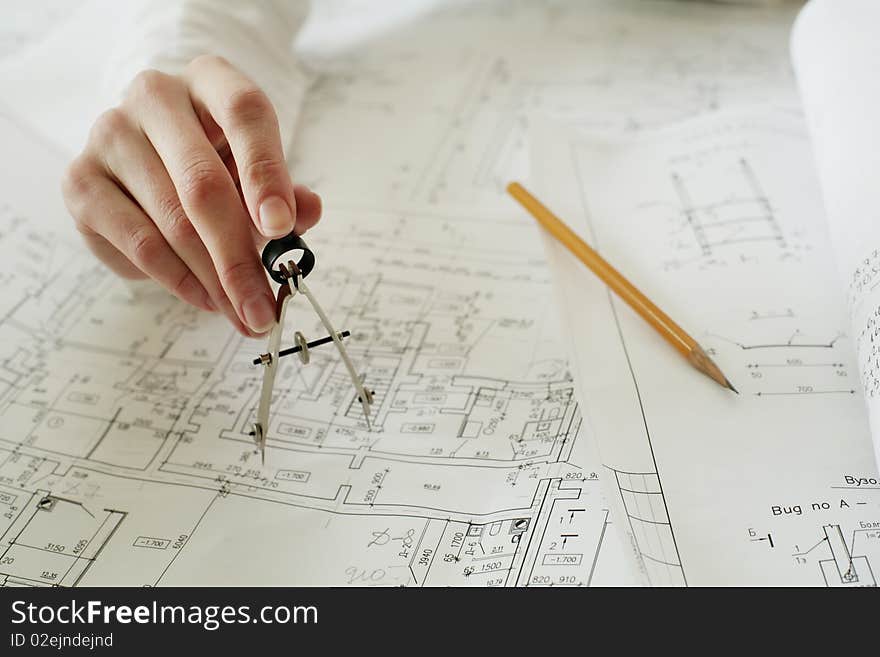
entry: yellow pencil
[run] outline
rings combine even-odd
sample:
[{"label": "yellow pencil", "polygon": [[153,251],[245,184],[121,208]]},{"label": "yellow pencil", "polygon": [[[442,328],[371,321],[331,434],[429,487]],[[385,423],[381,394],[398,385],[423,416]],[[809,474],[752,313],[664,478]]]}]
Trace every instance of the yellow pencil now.
[{"label": "yellow pencil", "polygon": [[618,271],[580,238],[562,221],[517,182],[508,184],[507,190],[543,227],[570,251],[624,301],[628,304],[687,359],[692,366],[722,386],[738,392],[704,350],[691,336],[634,286]]}]

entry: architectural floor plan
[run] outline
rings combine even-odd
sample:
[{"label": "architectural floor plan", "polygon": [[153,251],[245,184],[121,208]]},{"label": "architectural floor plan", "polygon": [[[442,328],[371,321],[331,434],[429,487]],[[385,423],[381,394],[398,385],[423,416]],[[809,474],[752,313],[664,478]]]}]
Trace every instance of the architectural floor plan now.
[{"label": "architectural floor plan", "polygon": [[[287,358],[280,372],[270,425],[266,468],[262,467],[249,434],[262,373],[251,362],[263,343],[238,337],[222,319],[190,309],[150,286],[132,289],[108,273],[78,244],[35,229],[37,221],[12,199],[2,207],[0,242],[4,291],[0,323],[0,573],[5,585],[171,584],[580,585],[626,581],[627,570],[600,489],[558,332],[548,276],[523,226],[522,249],[485,249],[495,227],[465,218],[445,220],[395,213],[339,218],[344,230],[325,230],[312,285],[339,324],[353,332],[349,347],[375,393],[373,428],[368,431],[336,352],[315,350],[308,366]],[[288,325],[314,336],[320,329],[303,304],[290,310]],[[36,167],[38,143],[28,145]]]},{"label": "architectural floor plan", "polygon": [[[149,286],[132,289],[101,268],[74,238],[52,237],[66,212],[35,171],[52,171],[60,160],[3,118],[3,138],[34,162],[4,164],[0,222],[0,583],[6,586],[161,585],[212,584],[566,586],[638,583],[636,559],[620,539],[617,522],[649,527],[665,550],[664,525],[653,516],[660,480],[652,468],[603,469],[577,398],[540,233],[501,191],[509,179],[529,176],[527,133],[533,114],[547,114],[595,131],[628,132],[755,99],[785,102],[795,96],[787,61],[787,30],[794,12],[617,1],[584,5],[486,3],[445,9],[349,51],[313,55],[320,74],[304,108],[291,166],[297,180],[312,185],[325,199],[325,220],[306,236],[319,261],[308,282],[339,328],[352,331],[347,347],[375,393],[374,428],[368,431],[334,350],[315,350],[307,367],[290,358],[280,370],[269,428],[266,468],[248,435],[259,393],[260,370],[250,363],[265,345],[238,337],[220,318],[194,311]],[[761,218],[749,227],[771,257],[799,257],[804,241],[794,233],[781,243],[746,162],[734,163],[742,203],[717,208],[701,197],[690,172],[676,169],[679,211],[666,233],[670,268],[712,269],[726,243],[743,237],[724,226],[741,212]],[[756,521],[740,528],[743,548],[803,559],[819,584],[869,582],[878,528],[817,522],[804,530],[801,542],[780,541],[775,522]],[[756,369],[782,387],[791,384],[755,344],[827,342],[828,370],[809,370],[821,386],[838,380],[835,330],[800,334],[793,330],[774,333],[716,332],[718,349],[742,350]],[[313,339],[321,332],[308,308],[294,302],[287,323]],[[626,499],[626,514],[613,518],[603,482]],[[672,557],[658,583],[684,583]],[[807,503],[779,498],[780,509]],[[788,308],[754,310],[785,314]]]}]

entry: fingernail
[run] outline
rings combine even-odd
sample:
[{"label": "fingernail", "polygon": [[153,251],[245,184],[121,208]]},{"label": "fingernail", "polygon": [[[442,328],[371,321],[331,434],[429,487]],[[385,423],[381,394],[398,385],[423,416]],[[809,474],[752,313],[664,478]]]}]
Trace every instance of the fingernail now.
[{"label": "fingernail", "polygon": [[251,330],[261,333],[268,331],[273,325],[275,321],[274,303],[268,295],[261,295],[245,300],[243,307],[243,312],[245,321]]},{"label": "fingernail", "polygon": [[259,209],[259,220],[263,234],[268,237],[272,237],[285,235],[292,231],[294,226],[294,220],[290,209],[287,203],[281,197],[273,196],[263,201]]},{"label": "fingernail", "polygon": [[206,295],[204,301],[206,308],[211,312],[215,312],[217,311],[217,307],[206,293]]}]

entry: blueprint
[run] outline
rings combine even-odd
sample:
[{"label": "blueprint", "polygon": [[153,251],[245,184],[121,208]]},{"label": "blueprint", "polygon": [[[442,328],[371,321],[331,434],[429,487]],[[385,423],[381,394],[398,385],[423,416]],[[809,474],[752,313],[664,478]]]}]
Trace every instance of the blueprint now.
[{"label": "blueprint", "polygon": [[609,0],[598,2],[493,2],[443,3],[419,19],[383,33],[354,49],[332,48],[334,24],[315,23],[304,35],[302,58],[320,73],[300,119],[303,129],[292,157],[296,177],[322,191],[329,203],[355,203],[372,207],[405,207],[414,203],[434,209],[466,208],[520,222],[503,190],[510,179],[529,179],[528,125],[533,116],[548,116],[604,133],[632,132],[734,104],[751,103],[785,104],[798,102],[788,56],[788,33],[797,7],[767,10],[696,3]]},{"label": "blueprint", "polygon": [[662,585],[795,585],[874,586],[880,563],[880,489],[843,288],[838,282],[803,121],[796,113],[774,115],[763,108],[758,112],[733,112],[690,121],[633,138],[613,141],[555,133],[547,126],[536,143],[536,160],[542,162],[541,193],[557,212],[697,339],[739,391],[737,395],[708,381],[557,244],[549,244],[575,356],[573,363],[588,424],[596,440],[624,533],[635,548],[645,582]]},{"label": "blueprint", "polygon": [[[0,246],[3,288],[0,331],[0,576],[5,585],[335,584],[342,585],[582,585],[626,581],[627,570],[602,497],[555,320],[547,272],[528,250],[484,250],[495,227],[464,219],[437,221],[379,213],[340,218],[350,229],[325,232],[311,288],[339,324],[354,332],[348,347],[375,392],[372,432],[367,430],[344,369],[333,350],[314,351],[308,368],[289,358],[280,369],[269,430],[267,465],[262,468],[250,435],[262,372],[249,362],[265,345],[239,337],[221,318],[186,307],[155,288],[131,291],[78,246],[40,229],[31,185],[9,170],[11,191],[0,208]],[[300,306],[289,310],[288,326],[315,337],[320,331],[316,318]],[[35,169],[52,170],[36,154],[39,144],[21,144]]]},{"label": "blueprint", "polygon": [[[577,397],[541,236],[501,191],[510,178],[529,175],[527,134],[533,115],[546,114],[606,133],[631,132],[750,99],[790,100],[794,92],[786,57],[791,8],[773,11],[617,1],[591,4],[499,3],[448,7],[349,51],[314,53],[311,64],[321,73],[304,109],[291,165],[296,179],[313,186],[325,199],[325,220],[306,236],[319,261],[308,282],[339,328],[353,331],[347,347],[375,394],[373,431],[366,430],[344,369],[332,350],[315,350],[308,367],[291,358],[279,370],[264,468],[249,436],[262,373],[250,363],[265,344],[239,337],[222,319],[192,310],[152,287],[132,289],[103,270],[65,230],[65,212],[55,192],[60,157],[6,118],[1,122],[4,142],[34,161],[5,162],[0,203],[0,582],[9,586],[128,584],[142,586],[209,584],[564,586],[636,583],[639,565],[612,515],[619,474],[602,466]],[[759,555],[777,526],[756,513],[742,529],[743,559]],[[321,333],[313,315],[296,302],[288,311],[288,325],[313,339]],[[839,542],[862,556],[867,534],[843,523]],[[805,571],[821,573],[827,554],[819,548],[807,553]],[[648,494],[660,483],[649,478],[623,487]],[[820,522],[803,529],[800,547],[824,532]]]}]

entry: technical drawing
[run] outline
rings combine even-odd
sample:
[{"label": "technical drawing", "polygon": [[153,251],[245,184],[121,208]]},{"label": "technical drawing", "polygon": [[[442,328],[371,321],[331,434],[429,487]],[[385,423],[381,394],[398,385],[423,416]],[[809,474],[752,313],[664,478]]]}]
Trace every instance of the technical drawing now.
[{"label": "technical drawing", "polygon": [[[479,208],[512,224],[512,217],[499,202],[508,181],[529,178],[528,132],[534,115],[548,116],[588,131],[615,134],[630,133],[723,107],[730,98],[764,100],[767,89],[788,90],[790,73],[769,53],[781,53],[776,42],[742,24],[740,16],[728,16],[724,33],[705,15],[673,16],[661,8],[635,18],[626,8],[611,6],[600,8],[575,3],[567,6],[522,6],[501,16],[490,6],[468,8],[469,20],[452,9],[435,8],[430,19],[390,33],[327,65],[327,74],[320,77],[303,110],[301,122],[305,128],[293,164],[299,178],[339,198],[366,207],[425,205],[436,210],[453,207]],[[402,120],[412,127],[406,139],[386,140]],[[389,163],[380,173],[370,164],[381,147]],[[424,70],[434,71],[435,85],[424,87]],[[350,157],[339,163],[337,146],[345,146]],[[459,35],[454,46],[445,36],[449,29]],[[723,63],[704,54],[724,52]],[[492,31],[475,27],[491,20]],[[357,113],[356,127],[347,117]]]},{"label": "technical drawing", "polygon": [[[250,364],[254,348],[217,318],[188,309],[166,295],[150,291],[136,299],[76,246],[56,265],[71,275],[35,291],[27,286],[26,251],[11,246],[30,242],[29,223],[10,221],[0,233],[8,298],[21,295],[0,320],[0,514],[4,514],[0,576],[5,585],[156,585],[283,582],[348,585],[584,586],[625,577],[609,515],[582,433],[580,412],[553,314],[549,278],[533,265],[532,244],[506,254],[486,245],[494,230],[460,219],[434,237],[430,253],[411,246],[426,238],[423,226],[437,226],[430,216],[374,214],[368,226],[326,232],[322,276],[313,284],[352,331],[350,351],[364,366],[375,393],[375,425],[368,430],[334,352],[314,353],[311,367],[280,366],[269,425],[267,464],[262,468],[249,435],[259,387],[259,371]],[[380,227],[399,247],[391,263],[363,248]],[[253,535],[269,531],[260,561],[251,560]],[[217,568],[229,559],[243,564],[235,571]],[[317,543],[326,562],[308,561]],[[64,328],[60,340],[49,324]]]},{"label": "technical drawing", "polygon": [[90,511],[83,504],[52,495],[49,491],[38,490],[31,494],[3,486],[0,489],[0,502],[10,510],[4,515],[3,532],[0,536],[0,577],[5,585],[50,586],[76,586],[87,572],[125,517],[124,513],[111,510]]},{"label": "technical drawing", "polygon": [[[353,332],[349,346],[375,391],[375,427],[368,431],[333,352],[315,353],[309,369],[281,366],[269,421],[267,464],[262,468],[247,432],[256,406],[260,372],[249,363],[259,347],[234,333],[223,318],[192,310],[155,288],[128,289],[79,246],[51,240],[31,215],[43,212],[28,199],[0,210],[0,532],[9,563],[0,563],[3,585],[175,585],[576,586],[635,583],[617,527],[635,528],[652,582],[680,584],[684,570],[667,513],[658,506],[659,473],[606,475],[592,448],[560,335],[546,255],[532,225],[512,210],[500,190],[509,179],[528,175],[527,137],[530,115],[538,111],[591,128],[627,132],[718,107],[731,97],[765,99],[767,88],[786,88],[790,72],[768,55],[785,49],[783,41],[734,15],[728,25],[700,12],[671,18],[662,8],[647,20],[609,3],[599,21],[580,20],[580,7],[547,8],[542,3],[500,13],[493,5],[441,10],[430,21],[397,31],[326,63],[303,109],[292,162],[300,181],[313,184],[333,204],[310,240],[321,255],[313,286],[334,317]],[[684,254],[705,261],[692,228],[682,225],[689,241]],[[597,473],[621,499],[628,513],[618,518]],[[786,253],[801,245],[794,231],[784,231]],[[689,193],[697,196],[690,176],[680,173]],[[699,52],[725,52],[722,58],[694,57]],[[303,318],[305,334],[320,333]]]},{"label": "technical drawing", "polygon": [[860,304],[863,300],[878,284],[878,274],[880,274],[880,249],[873,249],[864,259],[855,266],[848,282],[849,300],[851,306],[855,307]]},{"label": "technical drawing", "polygon": [[652,585],[665,586],[678,586],[686,584],[685,578],[671,522],[669,518],[659,478],[656,472],[640,473],[623,472],[614,470],[615,482],[619,490],[626,519],[637,545],[646,577]]},{"label": "technical drawing", "polygon": [[861,521],[858,528],[847,532],[837,523],[823,525],[820,532],[821,538],[807,549],[793,554],[797,562],[804,564],[814,562],[825,585],[829,587],[877,587],[876,577],[872,565],[872,559],[880,555],[880,523]]},{"label": "technical drawing", "polygon": [[727,340],[721,336],[715,336],[734,344],[744,351],[759,349],[789,349],[834,349],[836,344],[844,335],[839,333],[829,340],[824,341],[807,338],[800,329],[795,329],[788,337],[780,341],[754,344],[745,344],[732,340]]},{"label": "technical drawing", "polygon": [[742,243],[769,242],[782,249],[786,249],[786,239],[768,199],[762,189],[748,161],[741,157],[737,163],[750,192],[747,197],[730,197],[718,202],[695,205],[681,176],[677,172],[672,172],[672,182],[680,200],[685,218],[703,255],[712,256],[719,248]]},{"label": "technical drawing", "polygon": [[[610,483],[618,489],[609,499],[645,582],[664,585],[821,584],[820,556],[845,576],[862,578],[861,555],[873,566],[874,539],[849,540],[849,528],[876,520],[879,500],[876,486],[846,482],[876,482],[871,430],[860,390],[842,295],[837,287],[826,229],[810,172],[781,164],[809,160],[809,140],[791,117],[739,112],[705,117],[636,138],[612,140],[565,134],[549,138],[536,153],[547,189],[556,191],[548,200],[573,216],[573,229],[592,242],[685,326],[698,327],[695,337],[738,389],[739,395],[715,389],[682,365],[640,318],[563,256],[550,256],[560,284],[574,358],[573,369]],[[794,559],[784,546],[813,545],[802,533],[829,523],[847,527],[848,552],[819,549]],[[669,181],[674,172],[682,180],[691,222],[681,211],[681,198]],[[847,494],[823,486],[832,471]],[[745,544],[737,527],[753,527]],[[852,557],[853,571],[841,566]]]},{"label": "technical drawing", "polygon": [[705,333],[703,342],[712,354],[724,360],[744,393],[759,397],[817,395],[858,395],[859,386],[847,336],[836,329],[827,327],[823,322],[805,320],[790,308],[782,312],[752,312],[748,319],[737,322],[729,322],[723,335],[719,333]]},{"label": "technical drawing", "polygon": [[[671,165],[669,178],[675,201],[660,203],[648,209],[669,225],[668,244],[673,254],[664,264],[667,269],[673,270],[695,266],[700,269],[735,266],[749,266],[759,262],[796,261],[811,251],[811,245],[804,239],[802,227],[790,222],[782,222],[749,157],[732,153],[717,157],[682,158],[682,162]],[[724,193],[707,193],[708,182],[721,179],[727,181]]]},{"label": "technical drawing", "polygon": [[856,338],[856,345],[859,355],[860,371],[862,383],[867,397],[872,398],[880,395],[880,339],[880,324],[877,320],[877,312],[872,312],[865,318],[864,326]]},{"label": "technical drawing", "polygon": [[823,530],[827,546],[831,553],[831,559],[819,561],[820,566],[827,585],[832,587],[857,585],[864,586],[876,586],[876,582],[867,557],[852,555],[841,530],[840,525],[824,525]]}]

